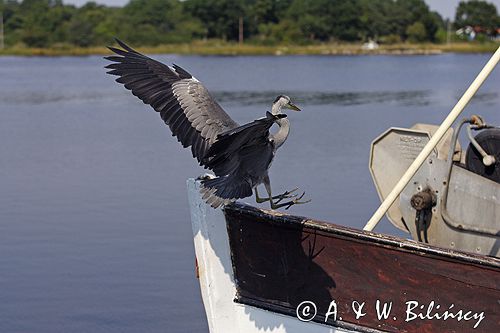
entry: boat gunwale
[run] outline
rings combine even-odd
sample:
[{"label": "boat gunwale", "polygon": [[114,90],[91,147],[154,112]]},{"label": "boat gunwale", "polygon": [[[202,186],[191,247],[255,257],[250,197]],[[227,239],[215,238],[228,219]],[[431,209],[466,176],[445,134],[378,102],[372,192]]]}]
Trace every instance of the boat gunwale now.
[{"label": "boat gunwale", "polygon": [[382,234],[370,231],[365,231],[339,225],[329,222],[311,219],[307,217],[291,215],[276,211],[261,209],[242,203],[237,202],[224,207],[224,215],[230,215],[239,214],[253,217],[261,221],[266,220],[273,224],[279,225],[285,224],[294,227],[306,227],[310,229],[319,231],[330,237],[335,237],[358,242],[374,246],[379,246],[416,255],[431,257],[434,259],[451,261],[481,266],[483,268],[491,268],[496,270],[500,269],[500,258],[476,254],[434,246],[394,236]]}]

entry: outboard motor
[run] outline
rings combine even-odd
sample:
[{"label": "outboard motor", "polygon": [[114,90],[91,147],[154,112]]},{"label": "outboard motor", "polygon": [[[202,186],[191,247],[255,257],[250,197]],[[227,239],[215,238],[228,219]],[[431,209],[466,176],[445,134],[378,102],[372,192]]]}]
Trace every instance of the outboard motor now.
[{"label": "outboard motor", "polygon": [[[464,119],[454,130],[450,129],[436,147],[388,211],[387,216],[393,225],[410,233],[415,240],[447,248],[500,257],[500,128],[488,125],[478,116],[474,116],[469,119]],[[370,169],[378,194],[383,201],[436,131],[438,126],[423,124],[417,124],[411,128],[391,128],[372,142],[370,158]],[[464,125],[470,142],[465,152],[461,148],[457,138]],[[477,135],[473,137],[473,131],[478,131]]]}]

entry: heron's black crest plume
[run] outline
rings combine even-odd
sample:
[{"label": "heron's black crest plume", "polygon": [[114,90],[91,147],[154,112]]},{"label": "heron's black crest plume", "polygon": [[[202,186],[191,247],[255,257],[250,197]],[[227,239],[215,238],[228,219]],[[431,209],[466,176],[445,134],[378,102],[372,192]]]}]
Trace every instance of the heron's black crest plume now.
[{"label": "heron's black crest plume", "polygon": [[280,98],[284,98],[286,96],[282,95],[278,95],[280,96],[277,96],[275,100],[274,99],[273,104],[279,101]]}]

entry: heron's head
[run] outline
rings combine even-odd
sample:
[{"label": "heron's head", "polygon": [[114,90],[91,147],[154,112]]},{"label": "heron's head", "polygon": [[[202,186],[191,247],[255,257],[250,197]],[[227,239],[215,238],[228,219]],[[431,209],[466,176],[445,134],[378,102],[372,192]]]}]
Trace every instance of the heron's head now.
[{"label": "heron's head", "polygon": [[280,113],[281,109],[289,109],[295,111],[301,111],[301,109],[297,107],[294,103],[291,102],[290,97],[289,97],[285,95],[278,95],[273,103],[272,110],[274,115],[275,114]]}]

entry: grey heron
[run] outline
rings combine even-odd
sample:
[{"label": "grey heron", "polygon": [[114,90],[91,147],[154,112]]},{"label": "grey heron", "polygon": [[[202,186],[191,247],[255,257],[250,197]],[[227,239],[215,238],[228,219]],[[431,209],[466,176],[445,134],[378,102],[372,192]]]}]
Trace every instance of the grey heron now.
[{"label": "grey heron", "polygon": [[[200,165],[212,171],[216,176],[201,180],[201,192],[205,201],[215,208],[252,195],[254,190],[257,203],[269,201],[272,209],[283,207],[287,209],[293,205],[311,201],[302,199],[305,193],[299,196],[294,193],[297,189],[275,196],[272,193],[268,171],[276,151],[286,140],[289,133],[290,123],[282,109],[301,110],[293,104],[288,96],[279,95],[272,104],[271,112],[267,112],[265,117],[241,126],[232,120],[198,80],[185,70],[175,64],[171,67],[150,58],[136,51],[121,41],[117,39],[120,48],[109,47],[116,55],[104,57],[113,63],[106,66],[109,74],[118,76],[116,82],[122,84],[136,96],[157,111],[184,148],[191,147],[193,157],[197,159]],[[259,184],[264,184],[268,197],[260,198],[257,188]],[[279,130],[272,135],[269,130],[273,124],[278,124]]]}]

